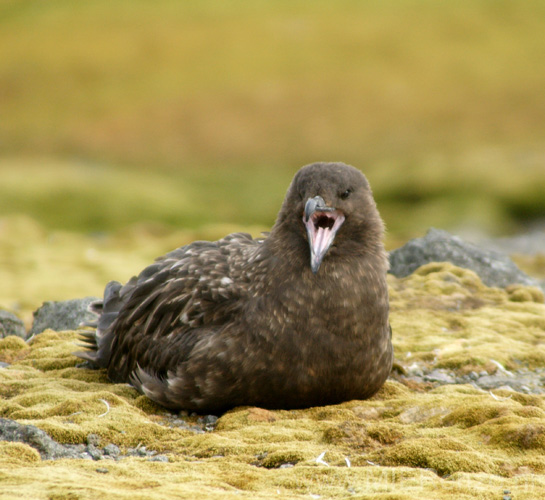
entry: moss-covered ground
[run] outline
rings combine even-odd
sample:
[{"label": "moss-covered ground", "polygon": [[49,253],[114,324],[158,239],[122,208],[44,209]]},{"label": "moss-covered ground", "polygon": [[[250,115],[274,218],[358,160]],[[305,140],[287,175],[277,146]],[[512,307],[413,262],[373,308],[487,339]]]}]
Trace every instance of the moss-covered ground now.
[{"label": "moss-covered ground", "polygon": [[[433,388],[431,384],[413,383],[396,373],[373,399],[295,411],[270,411],[258,408],[237,408],[221,416],[214,431],[200,434],[174,425],[166,412],[126,385],[109,383],[103,372],[76,368],[77,332],[44,331],[29,344],[13,336],[0,341],[0,359],[11,364],[0,371],[0,416],[40,427],[61,443],[85,443],[89,434],[98,434],[103,444],[116,443],[123,451],[140,444],[169,457],[169,463],[151,462],[145,458],[127,457],[119,461],[62,460],[42,461],[35,449],[20,443],[0,442],[0,498],[70,499],[115,498],[258,498],[459,499],[500,500],[505,489],[517,500],[545,497],[545,395],[519,393],[502,387],[488,392],[468,384],[449,384]],[[414,363],[430,368],[445,368],[457,378],[471,371],[494,373],[500,365],[509,371],[538,370],[545,365],[545,307],[541,290],[519,287],[503,290],[485,287],[474,273],[446,264],[429,264],[405,279],[389,278],[396,360],[402,370]],[[16,219],[4,222],[37,240],[18,261],[14,259],[12,282],[23,288],[3,292],[3,297],[29,297],[28,308],[49,288],[63,290],[66,298],[98,292],[107,273],[124,280],[151,255],[173,242],[174,235],[149,237],[134,256],[122,253],[123,240],[109,240],[90,251],[90,240],[67,234],[48,239],[32,221]],[[61,259],[65,270],[40,268],[38,256],[50,258],[69,240],[71,250]],[[94,265],[82,266],[82,255],[94,253]],[[128,232],[124,235],[134,246],[139,231]],[[34,267],[33,281],[18,268]],[[31,281],[38,289],[31,294]]]}]

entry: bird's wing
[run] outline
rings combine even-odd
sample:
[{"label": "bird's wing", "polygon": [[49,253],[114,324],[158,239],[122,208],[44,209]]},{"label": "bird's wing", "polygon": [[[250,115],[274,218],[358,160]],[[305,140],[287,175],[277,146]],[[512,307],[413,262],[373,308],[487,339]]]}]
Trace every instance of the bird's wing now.
[{"label": "bird's wing", "polygon": [[248,257],[256,250],[259,241],[244,233],[236,233],[216,242],[198,241],[177,249],[160,258],[123,286],[115,282],[108,284],[103,301],[95,303],[92,308],[99,316],[95,338],[86,340],[96,352],[78,353],[101,367],[108,367],[110,378],[125,381],[137,365],[144,367],[162,345],[163,350],[168,348],[168,338],[177,337],[176,345],[187,344],[185,351],[189,352],[199,336],[199,331],[217,328],[229,321],[242,303],[248,286],[247,269]]}]

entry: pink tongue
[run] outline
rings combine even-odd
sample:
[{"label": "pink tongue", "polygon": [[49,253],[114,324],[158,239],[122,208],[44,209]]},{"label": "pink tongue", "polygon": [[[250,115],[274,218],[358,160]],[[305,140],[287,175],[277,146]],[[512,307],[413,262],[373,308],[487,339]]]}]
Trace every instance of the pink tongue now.
[{"label": "pink tongue", "polygon": [[325,253],[329,246],[334,235],[332,233],[331,229],[327,228],[319,227],[315,234],[313,245],[314,253],[314,257],[321,256]]},{"label": "pink tongue", "polygon": [[317,230],[313,231],[311,245],[311,267],[315,273],[321,265],[321,261],[329,246],[332,240],[333,236],[332,232],[329,228],[325,228],[319,227]]},{"label": "pink tongue", "polygon": [[341,214],[338,213],[332,228],[322,227],[316,228],[311,219],[307,223],[307,229],[309,233],[309,237],[311,250],[311,268],[315,274],[320,266],[321,262],[333,241],[337,232],[337,231],[344,221],[345,217]]}]

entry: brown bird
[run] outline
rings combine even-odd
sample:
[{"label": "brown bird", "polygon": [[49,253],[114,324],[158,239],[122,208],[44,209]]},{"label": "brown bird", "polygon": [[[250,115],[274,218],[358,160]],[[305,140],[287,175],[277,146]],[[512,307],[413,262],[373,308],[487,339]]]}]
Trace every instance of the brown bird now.
[{"label": "brown bird", "polygon": [[92,310],[99,315],[95,331],[85,333],[83,339],[90,350],[76,354],[98,368],[107,368],[109,378],[116,382],[128,382],[151,399],[167,408],[212,413],[220,413],[235,406],[252,405],[268,408],[299,408],[367,398],[376,393],[389,375],[393,358],[386,277],[388,262],[382,241],[383,225],[366,178],[358,169],[341,163],[315,163],[301,168],[294,177],[270,234],[260,240],[243,233],[231,234],[216,242],[198,241],[177,249],[160,258],[123,286],[111,281],[106,287],[103,300],[92,304]]}]

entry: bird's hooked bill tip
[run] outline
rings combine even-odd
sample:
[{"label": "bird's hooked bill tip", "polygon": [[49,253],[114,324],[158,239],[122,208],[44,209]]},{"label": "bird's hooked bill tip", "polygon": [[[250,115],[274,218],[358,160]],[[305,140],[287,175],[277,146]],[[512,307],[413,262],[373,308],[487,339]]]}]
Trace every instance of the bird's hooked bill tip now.
[{"label": "bird's hooked bill tip", "polygon": [[330,212],[335,211],[335,207],[329,207],[325,202],[321,196],[317,196],[308,199],[305,205],[304,214],[304,223],[308,222],[309,218],[317,211],[324,212]]}]

